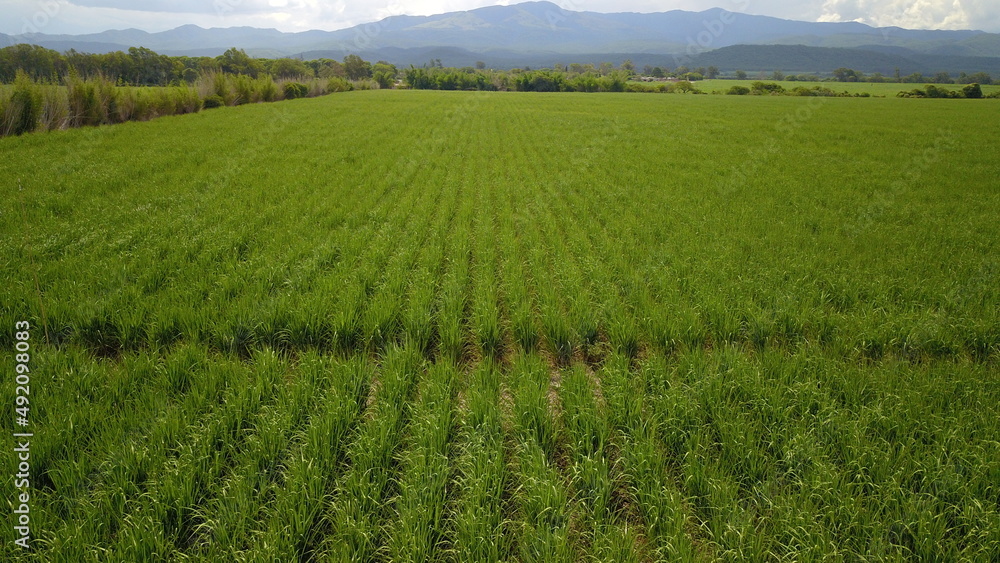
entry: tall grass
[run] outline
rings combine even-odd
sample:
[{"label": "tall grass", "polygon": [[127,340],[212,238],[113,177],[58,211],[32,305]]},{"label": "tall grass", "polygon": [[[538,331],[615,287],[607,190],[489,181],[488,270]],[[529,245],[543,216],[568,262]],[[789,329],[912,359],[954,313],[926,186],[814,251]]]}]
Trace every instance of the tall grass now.
[{"label": "tall grass", "polygon": [[11,92],[2,105],[2,134],[7,135],[19,135],[33,131],[38,127],[45,112],[43,104],[45,100],[41,87],[31,81],[27,74],[19,71]]},{"label": "tall grass", "polygon": [[[198,112],[204,107],[281,101],[286,98],[283,85],[289,81],[276,81],[268,76],[254,78],[211,71],[200,76],[193,86],[145,87],[121,87],[100,76],[83,79],[76,75],[67,76],[64,86],[35,83],[22,72],[12,86],[0,88],[0,136],[18,135],[35,131],[47,131],[78,127],[114,124],[130,121],[144,121],[158,117]],[[340,79],[321,80],[309,79],[303,85],[304,97],[312,97],[354,89],[354,84]]]}]

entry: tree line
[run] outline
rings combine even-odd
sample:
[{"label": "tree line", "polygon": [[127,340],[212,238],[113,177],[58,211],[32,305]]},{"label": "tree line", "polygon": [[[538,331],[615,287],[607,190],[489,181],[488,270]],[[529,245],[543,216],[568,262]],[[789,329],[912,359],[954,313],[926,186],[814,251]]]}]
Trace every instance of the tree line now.
[{"label": "tree line", "polygon": [[0,49],[0,83],[12,83],[20,70],[36,82],[61,83],[70,73],[86,79],[100,76],[119,85],[138,86],[180,86],[193,84],[201,75],[219,72],[256,78],[267,75],[280,79],[319,79],[340,78],[348,80],[375,80],[381,88],[391,87],[395,82],[398,72],[395,66],[383,61],[371,63],[356,55],[348,55],[341,61],[325,58],[306,61],[293,58],[264,59],[251,57],[244,50],[233,48],[216,57],[164,56],[144,47],[130,47],[127,52],[119,51],[101,54],[81,53],[71,49],[63,53],[35,45],[20,44]]},{"label": "tree line", "polygon": [[849,68],[841,67],[833,71],[833,76],[837,81],[846,82],[890,83],[939,84],[973,84],[988,85],[994,83],[991,75],[985,72],[970,73],[960,72],[957,77],[952,77],[951,73],[942,71],[928,77],[919,72],[903,76],[897,68],[893,76],[886,76],[878,72],[867,75],[862,72]]}]

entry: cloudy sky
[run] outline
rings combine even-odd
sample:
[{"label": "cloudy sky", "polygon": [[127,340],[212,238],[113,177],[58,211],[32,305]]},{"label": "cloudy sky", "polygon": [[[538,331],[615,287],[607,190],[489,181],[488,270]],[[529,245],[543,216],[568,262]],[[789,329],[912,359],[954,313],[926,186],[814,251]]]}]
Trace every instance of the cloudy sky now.
[{"label": "cloudy sky", "polygon": [[[513,4],[520,0],[137,0],[0,0],[0,33],[13,34],[35,31],[46,33],[90,33],[113,29],[135,28],[156,32],[191,23],[204,27],[252,26],[277,28],[283,31],[302,31],[312,29],[335,30],[399,14],[424,15],[471,9],[484,6]],[[738,12],[809,21],[857,21],[873,25],[929,29],[978,29],[1000,33],[1000,1],[996,0],[552,0],[563,8],[576,11],[612,12],[624,11],[651,12],[679,9],[696,11],[719,7]]]}]

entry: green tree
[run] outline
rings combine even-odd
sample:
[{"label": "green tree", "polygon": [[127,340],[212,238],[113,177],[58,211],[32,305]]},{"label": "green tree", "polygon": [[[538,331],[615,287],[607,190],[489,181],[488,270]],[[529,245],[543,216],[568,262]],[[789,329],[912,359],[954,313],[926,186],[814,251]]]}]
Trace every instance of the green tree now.
[{"label": "green tree", "polygon": [[785,92],[784,88],[780,85],[776,83],[767,83],[759,81],[752,83],[751,88],[754,93],[763,95],[766,94],[780,94]]},{"label": "green tree", "polygon": [[707,79],[714,79],[718,77],[720,73],[719,67],[715,66],[709,66],[704,74]]},{"label": "green tree", "polygon": [[379,61],[372,67],[372,75],[374,79],[379,85],[380,89],[387,89],[392,88],[395,83],[398,72],[397,68],[393,65],[385,61]]},{"label": "green tree", "polygon": [[372,78],[372,66],[369,62],[365,61],[359,56],[355,54],[345,56],[343,65],[348,78],[352,80],[358,80]]},{"label": "green tree", "polygon": [[38,46],[26,44],[18,44],[0,49],[0,81],[7,83],[13,82],[16,78],[17,71],[22,70],[33,80],[45,80],[59,77],[67,71],[66,60],[56,51]]},{"label": "green tree", "polygon": [[486,67],[486,63],[483,61],[476,61],[475,66],[476,69],[480,70],[484,70]]},{"label": "green tree", "polygon": [[132,75],[127,77],[132,84],[145,85],[167,85],[173,78],[174,69],[172,60],[167,56],[159,54],[145,47],[132,47],[127,50],[132,63]]},{"label": "green tree", "polygon": [[857,82],[863,79],[863,75],[852,69],[841,67],[833,71],[833,74],[837,81],[844,82]]},{"label": "green tree", "polygon": [[303,61],[297,59],[287,58],[280,58],[271,62],[270,67],[270,73],[274,76],[280,78],[286,78],[311,77],[315,76],[315,70],[306,65]]},{"label": "green tree", "polygon": [[316,74],[321,78],[333,78],[331,77],[345,78],[347,75],[343,64],[338,61],[329,59],[321,59],[316,62]]},{"label": "green tree", "polygon": [[244,50],[235,48],[231,48],[222,55],[216,58],[223,72],[234,74],[239,74],[256,77],[262,72],[262,67],[260,63],[246,54]]},{"label": "green tree", "polygon": [[954,83],[950,76],[949,72],[937,72],[934,77],[933,82],[939,84],[950,84]]},{"label": "green tree", "polygon": [[975,99],[979,99],[983,98],[983,93],[981,87],[977,82],[972,84],[966,85],[963,89],[963,93],[966,98]]},{"label": "green tree", "polygon": [[674,89],[683,93],[696,92],[698,91],[691,82],[687,80],[681,80],[674,84]]},{"label": "green tree", "polygon": [[746,80],[748,76],[746,72],[742,70],[737,70],[735,73],[735,77],[739,80]]},{"label": "green tree", "polygon": [[967,83],[975,83],[979,84],[988,85],[993,83],[992,77],[988,73],[984,72],[978,72],[967,76]]}]

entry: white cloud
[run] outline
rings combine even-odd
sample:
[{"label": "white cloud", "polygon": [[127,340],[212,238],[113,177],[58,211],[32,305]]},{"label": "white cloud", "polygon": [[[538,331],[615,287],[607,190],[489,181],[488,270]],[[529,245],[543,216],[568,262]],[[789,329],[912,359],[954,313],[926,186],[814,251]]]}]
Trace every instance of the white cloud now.
[{"label": "white cloud", "polygon": [[894,26],[917,29],[969,29],[976,26],[964,4],[974,4],[975,2],[963,2],[959,0],[825,0],[819,21],[856,21],[879,27]]}]

